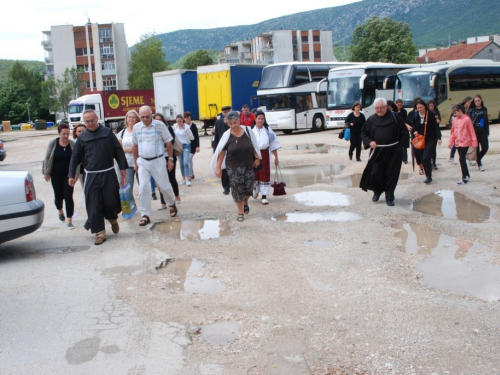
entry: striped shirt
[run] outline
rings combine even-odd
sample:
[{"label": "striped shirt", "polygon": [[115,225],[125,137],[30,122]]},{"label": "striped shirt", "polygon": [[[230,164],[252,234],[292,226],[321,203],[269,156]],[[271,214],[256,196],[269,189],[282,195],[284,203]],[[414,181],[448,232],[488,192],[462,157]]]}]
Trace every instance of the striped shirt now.
[{"label": "striped shirt", "polygon": [[141,158],[153,158],[161,156],[165,153],[165,144],[169,142],[173,139],[165,124],[163,122],[153,119],[151,124],[147,126],[140,122],[133,126],[132,139],[133,143],[138,145],[138,153]]}]

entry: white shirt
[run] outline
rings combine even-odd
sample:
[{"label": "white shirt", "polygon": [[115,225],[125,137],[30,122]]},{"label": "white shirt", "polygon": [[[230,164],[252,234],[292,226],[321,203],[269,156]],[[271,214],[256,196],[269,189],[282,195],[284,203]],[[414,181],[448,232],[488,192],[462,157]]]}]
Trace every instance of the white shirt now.
[{"label": "white shirt", "polygon": [[165,151],[165,144],[172,141],[172,137],[166,126],[163,122],[153,119],[151,124],[147,127],[141,121],[134,126],[132,135],[133,143],[138,145],[138,152],[140,157],[145,158],[155,158],[164,155]]},{"label": "white shirt", "polygon": [[189,140],[187,135],[186,134],[186,129],[189,129],[189,125],[188,127],[185,123],[182,129],[176,124],[173,128],[174,131],[176,136],[182,144],[190,144],[190,140]]},{"label": "white shirt", "polygon": [[[133,137],[132,133],[128,129],[124,129],[124,131],[120,132],[119,135],[118,135],[122,142],[122,146],[124,149],[127,148],[132,148],[133,144]],[[133,153],[128,153],[126,152],[125,154],[129,167],[133,167],[135,166]]]}]

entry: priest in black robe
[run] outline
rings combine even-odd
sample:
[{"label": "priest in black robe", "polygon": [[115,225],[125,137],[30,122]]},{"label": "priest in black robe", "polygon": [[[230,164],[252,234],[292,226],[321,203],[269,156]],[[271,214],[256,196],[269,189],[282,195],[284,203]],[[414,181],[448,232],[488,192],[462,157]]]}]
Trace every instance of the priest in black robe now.
[{"label": "priest in black robe", "polygon": [[98,118],[94,111],[86,110],[83,116],[87,129],[79,136],[71,158],[69,173],[69,183],[72,187],[75,182],[75,175],[77,167],[81,164],[85,170],[84,194],[88,219],[84,227],[91,230],[91,233],[96,234],[95,244],[99,245],[106,241],[105,218],[111,223],[113,233],[118,233],[119,227],[117,220],[121,208],[118,179],[114,167],[114,160],[116,160],[121,171],[122,181],[125,177],[125,172],[128,166],[123,149],[116,137],[110,129],[98,124]]},{"label": "priest in black robe", "polygon": [[363,172],[360,184],[360,188],[365,191],[372,190],[374,194],[372,198],[372,202],[377,202],[383,192],[385,192],[386,202],[388,206],[394,206],[394,194],[398,181],[403,159],[403,146],[408,143],[409,139],[408,131],[402,119],[387,108],[387,101],[383,98],[377,98],[374,103],[376,113],[368,118],[362,129],[362,138],[365,149],[371,148],[370,158]]}]

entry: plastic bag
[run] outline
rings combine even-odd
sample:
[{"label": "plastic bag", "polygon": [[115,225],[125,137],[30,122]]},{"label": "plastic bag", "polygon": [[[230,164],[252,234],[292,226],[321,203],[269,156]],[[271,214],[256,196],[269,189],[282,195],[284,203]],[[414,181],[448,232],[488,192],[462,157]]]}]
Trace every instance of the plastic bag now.
[{"label": "plastic bag", "polygon": [[137,209],[130,185],[128,182],[125,186],[119,189],[120,198],[122,211],[122,215],[124,219],[128,219],[132,218],[137,211]]},{"label": "plastic bag", "polygon": [[350,128],[346,128],[344,131],[344,140],[349,141],[350,139]]}]

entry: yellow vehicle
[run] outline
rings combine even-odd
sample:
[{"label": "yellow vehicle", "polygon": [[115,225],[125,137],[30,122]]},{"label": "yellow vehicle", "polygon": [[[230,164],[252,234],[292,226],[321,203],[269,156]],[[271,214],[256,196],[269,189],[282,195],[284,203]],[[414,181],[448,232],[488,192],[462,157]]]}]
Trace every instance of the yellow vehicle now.
[{"label": "yellow vehicle", "polygon": [[256,95],[263,68],[263,65],[237,64],[216,64],[218,65],[203,66],[197,67],[198,89],[199,113],[199,118],[204,124],[205,129],[213,125],[223,106],[230,106],[235,110],[240,110],[243,104],[250,105],[251,97]]}]

